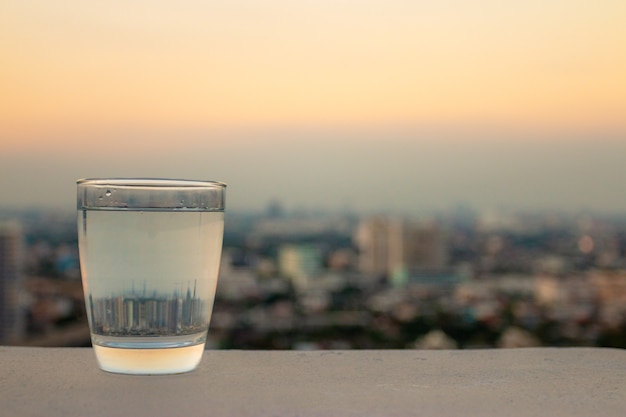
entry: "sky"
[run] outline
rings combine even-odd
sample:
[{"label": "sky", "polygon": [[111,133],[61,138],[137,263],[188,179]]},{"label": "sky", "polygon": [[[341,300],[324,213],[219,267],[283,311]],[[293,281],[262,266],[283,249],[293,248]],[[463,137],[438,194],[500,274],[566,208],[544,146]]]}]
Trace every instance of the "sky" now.
[{"label": "sky", "polygon": [[412,0],[259,0],[107,1],[3,0],[0,9],[0,207],[46,206],[74,208],[76,178],[134,176],[212,179],[228,183],[228,208],[259,210],[276,198],[290,208],[349,208],[353,210],[423,210],[467,204],[481,208],[504,207],[612,210],[626,213],[626,66],[626,2],[619,0],[580,1]]}]

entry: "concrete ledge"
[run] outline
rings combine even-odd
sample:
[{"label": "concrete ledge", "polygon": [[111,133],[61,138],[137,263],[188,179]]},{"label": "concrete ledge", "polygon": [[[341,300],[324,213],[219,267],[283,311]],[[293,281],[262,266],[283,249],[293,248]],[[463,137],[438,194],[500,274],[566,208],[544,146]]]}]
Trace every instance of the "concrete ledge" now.
[{"label": "concrete ledge", "polygon": [[206,351],[200,367],[192,373],[168,376],[125,376],[106,373],[98,369],[91,349],[0,347],[0,414],[8,416],[239,416],[473,416],[626,416],[626,350],[592,348],[435,351]]}]

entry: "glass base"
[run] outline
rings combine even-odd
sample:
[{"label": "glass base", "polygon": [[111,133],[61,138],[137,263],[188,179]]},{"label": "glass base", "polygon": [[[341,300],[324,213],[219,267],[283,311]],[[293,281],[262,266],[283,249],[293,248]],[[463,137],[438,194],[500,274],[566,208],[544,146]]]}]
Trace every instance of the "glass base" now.
[{"label": "glass base", "polygon": [[94,351],[99,365],[101,369],[108,372],[125,374],[142,375],[174,374],[188,372],[194,370],[198,365],[202,357],[204,349],[204,343],[184,347],[166,348],[134,348],[136,349],[106,347],[93,344]]}]

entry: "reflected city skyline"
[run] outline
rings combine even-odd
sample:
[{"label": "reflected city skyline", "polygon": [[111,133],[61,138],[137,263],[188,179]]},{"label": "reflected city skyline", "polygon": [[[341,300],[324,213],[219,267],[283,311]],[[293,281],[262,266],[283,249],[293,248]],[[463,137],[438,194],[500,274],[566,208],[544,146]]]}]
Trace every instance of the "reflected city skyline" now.
[{"label": "reflected city skyline", "polygon": [[193,290],[189,285],[184,296],[177,289],[171,294],[152,292],[147,296],[146,281],[142,284],[143,290],[138,294],[133,284],[131,290],[107,297],[96,297],[92,294],[88,295],[87,307],[90,320],[92,324],[93,333],[105,336],[170,336],[196,333],[206,331],[211,312],[206,310],[210,303],[197,297],[196,290],[197,286],[195,280]]}]

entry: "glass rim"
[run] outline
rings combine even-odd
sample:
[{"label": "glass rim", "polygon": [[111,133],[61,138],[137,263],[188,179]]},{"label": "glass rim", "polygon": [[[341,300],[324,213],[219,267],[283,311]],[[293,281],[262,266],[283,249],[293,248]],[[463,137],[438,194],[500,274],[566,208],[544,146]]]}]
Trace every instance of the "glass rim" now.
[{"label": "glass rim", "polygon": [[130,188],[137,187],[172,188],[226,188],[227,184],[220,181],[185,179],[167,178],[149,177],[119,177],[117,178],[84,178],[76,180],[77,185],[112,187],[128,187]]}]

